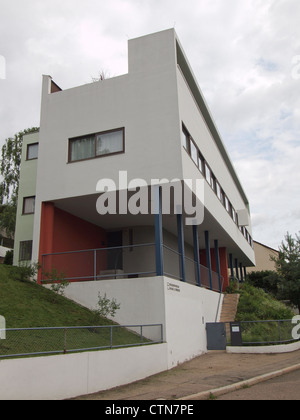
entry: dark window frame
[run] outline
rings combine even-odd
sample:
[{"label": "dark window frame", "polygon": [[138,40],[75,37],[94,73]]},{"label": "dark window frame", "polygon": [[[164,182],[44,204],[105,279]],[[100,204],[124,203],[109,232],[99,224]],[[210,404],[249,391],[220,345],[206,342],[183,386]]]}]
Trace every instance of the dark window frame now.
[{"label": "dark window frame", "polygon": [[38,147],[39,143],[37,142],[33,143],[27,144],[26,156],[26,160],[29,161],[38,159],[38,156],[37,156],[33,158],[29,158],[29,152],[30,146],[35,146],[37,145]]},{"label": "dark window frame", "polygon": [[[115,155],[124,154],[125,152],[125,127],[121,127],[119,128],[113,129],[95,133],[93,133],[77,137],[71,138],[69,138],[68,149],[68,163],[74,163],[79,162],[96,159]],[[122,132],[122,151],[114,152],[105,154],[97,155],[97,136],[102,135],[108,134],[115,132]],[[93,138],[94,136],[94,150],[94,156],[86,158],[73,160],[71,159],[72,151],[72,143],[73,143],[82,139],[91,138]]]},{"label": "dark window frame", "polygon": [[[27,197],[23,197],[23,204],[22,211],[22,215],[31,215],[35,213],[35,202],[36,196],[29,196]],[[28,199],[34,199],[34,208],[33,212],[25,212],[25,201]]]},{"label": "dark window frame", "polygon": [[[182,146],[198,169],[202,174],[204,178],[222,205],[235,224],[235,225],[239,226],[238,221],[238,215],[227,195],[222,188],[220,183],[214,174],[210,166],[201,153],[196,143],[191,136],[189,132],[182,121],[182,133],[185,137],[186,141],[186,146],[182,142]],[[253,248],[253,240],[251,236],[246,229],[247,235],[244,231],[240,226],[239,229],[244,237],[247,241]],[[196,164],[192,156],[191,143],[196,147],[198,159]],[[201,160],[202,171],[199,164],[199,163]],[[208,179],[208,172],[210,173],[209,180]],[[218,191],[221,193],[219,198]]]},{"label": "dark window frame", "polygon": [[[19,246],[19,261],[30,261],[32,257],[32,248],[33,242],[32,240],[28,240],[26,241],[20,241]],[[27,258],[28,257],[30,258]]]}]

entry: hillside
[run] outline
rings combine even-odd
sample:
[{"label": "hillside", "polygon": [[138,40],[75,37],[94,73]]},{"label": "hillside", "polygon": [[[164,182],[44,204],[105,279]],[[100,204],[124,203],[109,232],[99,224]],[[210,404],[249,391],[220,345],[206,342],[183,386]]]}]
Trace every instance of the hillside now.
[{"label": "hillside", "polygon": [[277,320],[292,319],[294,315],[293,311],[283,303],[279,301],[272,296],[261,289],[255,287],[247,283],[244,283],[239,291],[240,296],[236,318],[236,321],[248,321],[271,320]]},{"label": "hillside", "polygon": [[100,317],[95,317],[93,312],[81,306],[66,298],[56,295],[54,292],[32,282],[25,282],[17,279],[20,275],[18,267],[0,265],[0,315],[4,316],[6,320],[6,328],[21,328],[44,327],[72,326],[95,325],[101,325],[112,324],[112,322]]}]

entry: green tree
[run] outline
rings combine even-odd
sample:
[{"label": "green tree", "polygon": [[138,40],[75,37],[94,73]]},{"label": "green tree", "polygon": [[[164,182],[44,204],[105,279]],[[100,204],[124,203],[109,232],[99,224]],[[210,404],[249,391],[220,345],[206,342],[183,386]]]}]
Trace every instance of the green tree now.
[{"label": "green tree", "polygon": [[6,139],[2,149],[0,168],[1,181],[0,186],[0,203],[1,207],[0,216],[0,228],[5,229],[7,234],[12,238],[14,234],[15,228],[16,213],[19,184],[20,174],[21,156],[23,140],[23,136],[26,134],[35,132],[39,130],[36,126],[28,129],[26,129],[15,134],[14,137],[10,137]]},{"label": "green tree", "polygon": [[289,233],[287,233],[284,240],[279,248],[279,253],[278,257],[272,257],[272,259],[275,263],[277,272],[273,276],[277,276],[278,286],[278,297],[288,300],[300,310],[300,236],[296,234],[294,239]]}]

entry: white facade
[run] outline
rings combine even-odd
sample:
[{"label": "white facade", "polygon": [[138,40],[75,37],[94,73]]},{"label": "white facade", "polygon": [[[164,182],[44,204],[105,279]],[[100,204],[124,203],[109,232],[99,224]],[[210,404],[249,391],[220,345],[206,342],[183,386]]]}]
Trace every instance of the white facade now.
[{"label": "white facade", "polygon": [[[168,346],[170,367],[205,351],[206,347],[205,323],[216,321],[221,298],[219,293],[229,282],[228,273],[229,261],[232,269],[251,266],[255,263],[251,234],[251,221],[248,201],[174,30],[169,30],[131,40],[128,44],[129,74],[61,91],[50,76],[43,76],[42,97],[38,160],[22,164],[19,203],[28,195],[35,196],[35,213],[27,217],[18,209],[15,255],[15,264],[19,264],[19,242],[32,239],[32,261],[39,261],[44,268],[63,270],[72,283],[67,290],[68,296],[88,307],[93,307],[99,290],[121,301],[121,309],[116,321],[124,324],[163,323]],[[100,215],[95,204],[102,194],[96,189],[102,179],[111,179],[119,190],[126,191],[131,198],[135,191],[127,191],[127,184],[120,172],[126,175],[128,181],[142,179],[146,184],[143,191],[150,192],[151,180],[179,180],[180,185],[189,185],[188,180],[201,180],[203,189],[199,195],[194,183],[190,188],[197,204],[201,202],[204,209],[203,219],[197,227],[185,224],[187,213],[183,208],[182,216],[173,213],[164,215],[121,213]],[[105,142],[101,139],[113,131],[114,135],[123,134],[123,144],[109,154],[105,152],[96,158],[99,135],[101,148]],[[81,160],[73,154],[73,148],[84,148],[85,154]],[[148,195],[149,204],[161,204],[157,196]],[[111,246],[116,248],[113,261],[108,263]],[[177,292],[168,286],[171,278]],[[40,273],[39,281],[45,280]]]}]

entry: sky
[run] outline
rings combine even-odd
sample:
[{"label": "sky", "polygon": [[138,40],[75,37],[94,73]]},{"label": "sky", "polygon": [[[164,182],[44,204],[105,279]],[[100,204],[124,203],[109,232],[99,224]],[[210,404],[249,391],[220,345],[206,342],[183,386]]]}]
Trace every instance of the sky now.
[{"label": "sky", "polygon": [[129,39],[171,28],[175,28],[219,131],[249,200],[252,218],[253,239],[277,249],[287,232],[293,235],[300,231],[300,60],[300,0],[62,0],[0,0],[0,148],[4,143],[6,138],[26,128],[39,126],[42,74],[50,74],[62,90],[88,83],[102,71],[112,77],[127,73],[127,43]]}]

